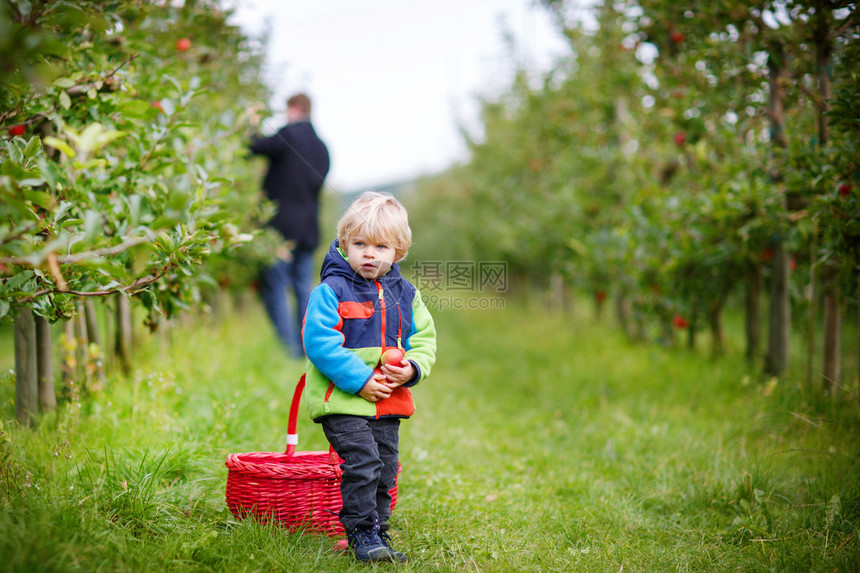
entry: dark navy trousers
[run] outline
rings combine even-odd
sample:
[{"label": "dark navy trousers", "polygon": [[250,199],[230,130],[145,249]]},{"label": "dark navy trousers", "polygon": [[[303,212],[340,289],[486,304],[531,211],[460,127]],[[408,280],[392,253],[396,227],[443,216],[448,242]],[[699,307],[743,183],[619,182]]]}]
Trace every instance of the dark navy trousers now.
[{"label": "dark navy trousers", "polygon": [[378,523],[382,530],[386,530],[391,511],[391,497],[389,490],[394,486],[398,470],[399,432],[400,418],[369,419],[350,415],[329,415],[320,419],[326,437],[337,453],[345,462],[340,466],[343,472],[341,487],[343,506],[339,514],[340,520],[347,532],[360,528],[369,528]]}]

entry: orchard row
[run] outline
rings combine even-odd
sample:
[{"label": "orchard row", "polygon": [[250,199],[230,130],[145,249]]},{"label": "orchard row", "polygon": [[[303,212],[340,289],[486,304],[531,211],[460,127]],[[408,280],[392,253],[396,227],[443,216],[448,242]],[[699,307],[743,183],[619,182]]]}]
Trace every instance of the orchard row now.
[{"label": "orchard row", "polygon": [[[84,313],[94,300],[120,297],[119,307],[138,300],[146,307],[146,321],[153,329],[164,318],[200,302],[202,289],[225,276],[250,277],[265,258],[268,235],[259,230],[272,208],[259,200],[259,166],[245,160],[250,113],[258,103],[268,101],[269,94],[261,79],[262,46],[228,22],[228,16],[214,0],[181,3],[85,0],[73,3],[36,0],[32,2],[4,2],[0,7],[4,69],[0,82],[0,184],[0,320],[17,322],[16,345],[28,346],[38,339],[33,323],[66,321]],[[24,419],[38,410],[30,383],[20,380],[36,371],[36,354],[50,355],[50,341],[41,351],[18,357],[19,417]]]},{"label": "orchard row", "polygon": [[816,348],[816,325],[823,323],[824,369],[808,377],[815,390],[836,391],[839,383],[840,324],[848,302],[857,300],[860,257],[860,116],[860,18],[854,2],[722,2],[686,4],[668,0],[599,3],[594,24],[569,0],[544,0],[571,48],[549,74],[537,77],[523,68],[506,94],[483,103],[483,132],[470,141],[472,161],[424,185],[433,202],[422,207],[421,236],[432,237],[426,255],[451,249],[449,237],[460,237],[453,258],[507,261],[514,272],[546,284],[553,275],[594,293],[600,307],[612,295],[620,322],[632,337],[672,339],[677,329],[687,329],[691,343],[699,331],[710,330],[715,353],[723,351],[723,311],[729,302],[742,301],[746,317],[746,348],[750,360],[765,358],[764,370],[774,376],[783,373],[790,362],[789,329],[809,330],[810,348]]}]

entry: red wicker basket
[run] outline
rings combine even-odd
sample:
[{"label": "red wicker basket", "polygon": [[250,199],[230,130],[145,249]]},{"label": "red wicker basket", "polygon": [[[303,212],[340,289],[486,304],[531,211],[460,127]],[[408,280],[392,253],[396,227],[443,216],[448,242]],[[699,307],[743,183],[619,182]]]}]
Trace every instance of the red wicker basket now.
[{"label": "red wicker basket", "polygon": [[[303,529],[325,533],[333,537],[345,535],[338,517],[342,504],[340,491],[341,475],[340,465],[343,461],[331,448],[327,451],[295,452],[298,439],[296,431],[299,405],[305,382],[303,375],[296,386],[291,405],[288,425],[287,448],[285,453],[260,452],[228,454],[225,465],[228,469],[226,500],[230,510],[238,519],[252,515],[263,521],[276,521],[290,530]],[[397,484],[390,490],[393,510],[397,500]]]}]

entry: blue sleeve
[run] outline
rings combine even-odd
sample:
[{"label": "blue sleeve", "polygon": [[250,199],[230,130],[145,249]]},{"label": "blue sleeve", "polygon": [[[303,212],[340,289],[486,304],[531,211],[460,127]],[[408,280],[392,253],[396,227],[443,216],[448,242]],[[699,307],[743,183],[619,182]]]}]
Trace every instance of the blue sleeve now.
[{"label": "blue sleeve", "polygon": [[325,284],[320,284],[311,294],[305,317],[303,332],[303,341],[306,354],[311,363],[340,389],[351,394],[358,394],[373,375],[373,370],[358,355],[343,346],[344,338],[342,332],[338,329],[342,320],[338,312],[338,299],[332,288]]}]

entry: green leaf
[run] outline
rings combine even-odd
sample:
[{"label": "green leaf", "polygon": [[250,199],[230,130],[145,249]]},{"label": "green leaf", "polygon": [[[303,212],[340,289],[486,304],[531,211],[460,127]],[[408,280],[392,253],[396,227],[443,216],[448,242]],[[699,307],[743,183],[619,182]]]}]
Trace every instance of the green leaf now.
[{"label": "green leaf", "polygon": [[81,153],[86,154],[97,149],[98,141],[99,136],[104,132],[104,127],[99,123],[98,122],[87,125],[81,133],[77,146]]},{"label": "green leaf", "polygon": [[37,156],[41,150],[41,141],[39,137],[31,137],[24,149],[24,156],[28,159],[30,159]]},{"label": "green leaf", "polygon": [[161,229],[170,228],[179,222],[179,218],[174,215],[164,215],[154,220],[150,225],[152,229]]},{"label": "green leaf", "polygon": [[49,209],[54,202],[54,198],[50,194],[40,191],[31,190],[27,189],[24,193],[27,200],[45,209]]},{"label": "green leaf", "polygon": [[69,110],[71,107],[71,101],[69,95],[65,91],[61,91],[59,95],[60,104],[65,110]]},{"label": "green leaf", "polygon": [[70,78],[59,78],[53,82],[53,86],[54,85],[63,89],[67,89],[72,87],[76,85],[75,81]]},{"label": "green leaf", "polygon": [[130,219],[129,223],[130,227],[134,227],[138,226],[140,219],[142,197],[138,195],[132,195],[128,200]]},{"label": "green leaf", "polygon": [[39,169],[42,175],[50,189],[56,190],[57,186],[57,164],[53,162],[49,162],[44,155],[39,155],[38,162]]},{"label": "green leaf", "polygon": [[102,224],[102,217],[100,213],[89,209],[85,214],[84,222],[85,236],[87,240],[91,240],[101,232]]},{"label": "green leaf", "polygon": [[161,105],[165,115],[169,117],[174,115],[176,108],[175,104],[172,99],[166,98],[161,100]]},{"label": "green leaf", "polygon": [[57,208],[54,213],[53,218],[54,222],[58,222],[73,205],[70,201],[62,201]]},{"label": "green leaf", "polygon": [[16,274],[6,282],[6,286],[7,290],[12,291],[25,290],[24,288],[26,283],[34,279],[35,273],[31,270],[26,270]]},{"label": "green leaf", "polygon": [[121,111],[126,117],[133,118],[144,118],[151,108],[150,104],[141,100],[129,100],[124,102],[119,106]]},{"label": "green leaf", "polygon": [[64,153],[67,157],[72,158],[76,157],[76,152],[65,142],[57,138],[52,136],[44,137],[44,143]]}]

